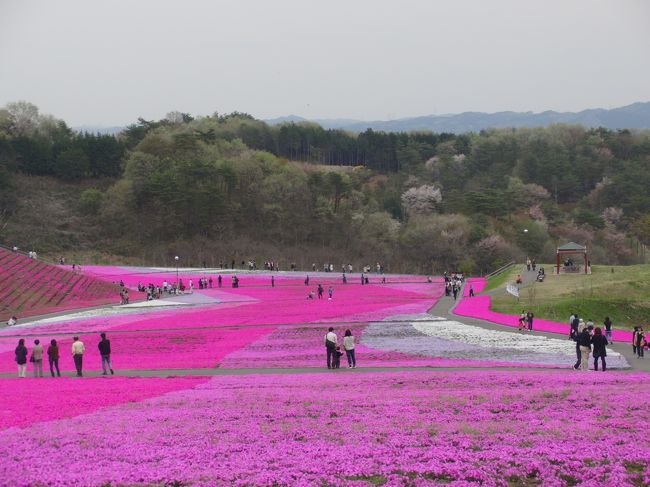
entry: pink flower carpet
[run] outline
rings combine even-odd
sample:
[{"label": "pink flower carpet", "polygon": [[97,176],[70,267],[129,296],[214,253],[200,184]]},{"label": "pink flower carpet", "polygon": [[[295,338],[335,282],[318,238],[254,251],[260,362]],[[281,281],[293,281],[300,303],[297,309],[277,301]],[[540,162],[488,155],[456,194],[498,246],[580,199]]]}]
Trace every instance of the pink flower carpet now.
[{"label": "pink flower carpet", "polygon": [[[172,389],[183,380],[187,389],[164,393],[165,378],[149,382],[162,395],[134,403],[123,399],[77,416],[42,422],[39,411],[50,403],[23,408],[23,428],[8,428],[0,433],[0,478],[10,486],[134,485],[335,485],[435,485],[441,483],[460,486],[567,485],[649,485],[650,446],[645,429],[631,426],[650,422],[645,374],[615,374],[603,376],[559,373],[474,371],[465,373],[412,371],[357,374],[346,377],[319,374],[227,376],[196,384],[187,379],[171,379],[168,383]],[[79,392],[92,398],[96,385],[88,380]],[[132,390],[147,387],[144,380],[130,383]],[[95,380],[101,387],[116,382]],[[20,395],[24,407],[29,399]]]}]

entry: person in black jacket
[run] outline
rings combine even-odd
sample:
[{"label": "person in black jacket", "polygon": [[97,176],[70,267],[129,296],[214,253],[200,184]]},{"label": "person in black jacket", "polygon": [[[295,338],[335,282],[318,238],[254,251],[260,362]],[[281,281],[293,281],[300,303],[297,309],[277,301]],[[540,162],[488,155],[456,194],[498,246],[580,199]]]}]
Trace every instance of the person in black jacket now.
[{"label": "person in black jacket", "polygon": [[103,373],[102,375],[107,375],[107,371],[106,367],[108,367],[112,376],[114,373],[112,365],[110,358],[111,352],[110,340],[107,339],[105,333],[101,333],[100,335],[102,339],[98,344],[98,348],[101,356]]},{"label": "person in black jacket", "polygon": [[57,342],[55,339],[52,339],[47,351],[51,376],[55,378],[55,368],[58,377],[61,377],[59,366],[59,360],[60,354]]},{"label": "person in black jacket", "polygon": [[594,366],[594,370],[598,372],[598,360],[600,357],[602,364],[602,370],[606,372],[606,345],[608,345],[608,341],[606,337],[602,333],[601,327],[596,327],[594,331],[594,335],[591,340],[593,346]]},{"label": "person in black jacket", "polygon": [[25,340],[20,338],[18,344],[15,350],[15,359],[18,366],[18,377],[25,378],[26,374],[28,349],[25,345]]},{"label": "person in black jacket", "polygon": [[570,333],[569,335],[570,339],[576,343],[576,356],[577,360],[573,368],[577,370],[581,364],[581,353],[579,343],[579,330],[580,320],[577,314],[573,314],[574,318],[571,323]]},{"label": "person in black jacket", "polygon": [[578,343],[580,348],[581,356],[581,370],[585,371],[588,370],[589,356],[591,352],[591,335],[589,329],[585,327],[580,334],[578,338]]}]

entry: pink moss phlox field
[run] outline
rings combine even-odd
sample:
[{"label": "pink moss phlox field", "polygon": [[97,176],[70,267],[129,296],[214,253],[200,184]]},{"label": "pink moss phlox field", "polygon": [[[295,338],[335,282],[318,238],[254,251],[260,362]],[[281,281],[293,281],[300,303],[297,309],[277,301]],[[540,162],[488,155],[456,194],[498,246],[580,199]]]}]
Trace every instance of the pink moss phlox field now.
[{"label": "pink moss phlox field", "polygon": [[[89,413],[99,409],[126,403],[133,403],[174,391],[192,388],[209,380],[203,377],[169,378],[128,378],[120,377],[79,379],[63,377],[55,380],[49,380],[26,378],[21,380],[0,378],[0,388],[3,392],[0,396],[0,430],[15,427],[24,427],[40,422],[73,417]],[[5,460],[0,460],[0,465],[6,466]],[[5,479],[0,484],[4,485]]]},{"label": "pink moss phlox field", "polygon": [[470,287],[471,285],[475,294],[481,293],[485,288],[488,281],[484,278],[467,278],[463,293],[463,297],[469,297]]},{"label": "pink moss phlox field", "polygon": [[[275,328],[257,327],[243,328],[197,329],[190,331],[131,332],[109,335],[112,349],[111,359],[114,367],[118,370],[216,368],[224,357],[273,331]],[[101,359],[97,345],[100,340],[99,334],[79,336],[85,346],[84,363],[84,370],[101,370]],[[62,370],[71,371],[75,370],[71,353],[72,337],[56,338],[60,349],[60,366]],[[12,348],[0,354],[0,372],[14,373],[17,367],[14,361],[14,350],[16,343],[12,341],[7,345],[5,339],[0,342],[1,349]],[[42,338],[46,350],[51,337]],[[44,361],[44,367],[48,369],[47,356]],[[27,346],[31,349],[33,342],[27,342]]]},{"label": "pink moss phlox field", "polygon": [[[504,314],[492,311],[490,308],[490,296],[484,295],[471,298],[463,298],[456,306],[452,312],[457,315],[476,318],[507,326],[514,327],[518,327],[518,316]],[[555,333],[568,336],[569,332],[569,324],[564,324],[537,318],[534,321],[534,330]],[[613,339],[617,341],[631,341],[631,333],[623,330],[613,330]]]},{"label": "pink moss phlox field", "polygon": [[[306,300],[309,290],[315,291],[316,286],[290,286],[273,288],[269,286],[254,288],[224,289],[228,294],[228,303],[180,309],[166,308],[160,310],[116,316],[97,317],[45,325],[25,330],[31,335],[42,330],[51,333],[58,332],[113,331],[161,329],[176,329],[200,327],[214,327],[238,325],[281,324],[293,324],[358,318],[365,319],[381,319],[396,313],[388,310],[401,306],[410,306],[410,313],[426,311],[441,294],[441,283],[431,284],[430,294],[426,294],[379,285],[364,286],[351,284],[334,286],[334,300]],[[0,335],[15,334],[17,329],[1,331]],[[242,296],[242,302],[235,302],[235,296]],[[201,292],[219,294],[218,290]]]},{"label": "pink moss phlox field", "polygon": [[[197,290],[200,277],[213,278],[213,287],[217,289],[217,277],[221,275],[224,288],[230,287],[232,275],[237,275],[240,280],[240,287],[248,287],[269,286],[272,274],[277,286],[298,285],[302,284],[305,277],[309,276],[311,281],[331,285],[341,284],[342,273],[338,272],[329,273],[305,271],[274,273],[266,271],[256,271],[252,272],[239,269],[222,269],[188,270],[180,269],[179,277],[187,287],[191,278]],[[172,283],[176,281],[176,270],[168,270],[158,271],[154,269],[121,267],[117,266],[84,266],[83,273],[109,282],[116,283],[122,281],[127,287],[136,287],[138,283],[160,285],[165,281]],[[406,275],[381,275],[370,273],[365,275],[371,284],[379,284],[384,277],[388,283],[426,283],[427,278],[422,276]],[[360,284],[360,273],[345,274],[351,284]],[[443,280],[436,278],[432,281],[439,283]]]},{"label": "pink moss phlox field", "polygon": [[[326,350],[324,346],[324,337],[328,327],[325,325],[321,327],[310,325],[308,326],[282,326],[226,356],[221,363],[220,368],[281,368],[304,367],[326,367]],[[510,367],[514,366],[529,367],[541,367],[537,364],[507,362],[435,357],[389,350],[380,350],[368,347],[360,342],[367,324],[357,324],[338,325],[335,329],[341,343],[346,329],[350,329],[355,338],[356,343],[355,348],[358,367]],[[341,358],[341,367],[346,368],[348,363],[344,354]]]},{"label": "pink moss phlox field", "polygon": [[525,372],[409,372],[350,374],[261,375],[216,377],[203,385],[132,404],[117,406],[74,418],[0,432],[0,478],[10,486],[45,485],[305,485],[433,485],[437,483],[490,486],[537,485],[649,485],[650,446],[645,428],[629,426],[649,424],[647,375],[614,373],[605,375]]}]

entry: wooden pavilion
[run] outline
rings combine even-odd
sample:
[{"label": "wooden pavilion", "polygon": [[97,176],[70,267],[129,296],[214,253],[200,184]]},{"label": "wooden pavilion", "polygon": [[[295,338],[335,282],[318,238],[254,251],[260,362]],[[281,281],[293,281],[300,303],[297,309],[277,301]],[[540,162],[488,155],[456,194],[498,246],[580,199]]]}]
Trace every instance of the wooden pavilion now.
[{"label": "wooden pavilion", "polygon": [[590,274],[590,262],[588,258],[588,252],[586,246],[583,246],[574,242],[570,242],[557,248],[556,253],[556,272],[559,276],[560,272],[567,273],[579,273],[581,270],[579,265],[575,266],[572,262],[568,265],[566,260],[561,268],[561,255],[582,255],[584,259],[584,274]]}]

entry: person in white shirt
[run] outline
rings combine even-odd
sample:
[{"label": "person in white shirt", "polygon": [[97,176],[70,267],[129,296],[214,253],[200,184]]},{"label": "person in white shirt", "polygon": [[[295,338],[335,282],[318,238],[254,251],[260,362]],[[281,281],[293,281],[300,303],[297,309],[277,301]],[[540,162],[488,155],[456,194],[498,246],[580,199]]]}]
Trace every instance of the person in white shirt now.
[{"label": "person in white shirt", "polygon": [[7,326],[13,326],[17,324],[17,320],[18,321],[16,316],[12,316],[9,320],[8,319]]},{"label": "person in white shirt", "polygon": [[349,368],[356,368],[355,346],[355,342],[354,337],[350,329],[347,329],[344,336],[343,345],[346,353],[347,361],[348,359]]},{"label": "person in white shirt", "polygon": [[79,337],[75,336],[73,340],[72,349],[72,354],[76,369],[77,373],[77,377],[82,377],[82,369],[83,355],[85,351],[84,343],[79,340]]},{"label": "person in white shirt", "polygon": [[331,369],[333,365],[333,361],[336,351],[336,347],[338,343],[338,339],[336,334],[334,332],[334,328],[330,327],[327,333],[324,338],[327,354],[327,368]]}]

